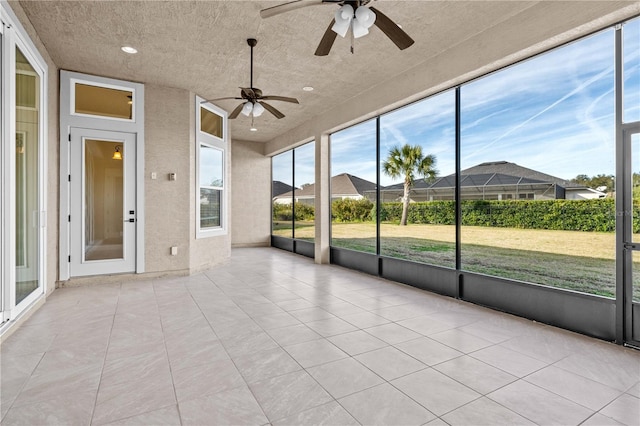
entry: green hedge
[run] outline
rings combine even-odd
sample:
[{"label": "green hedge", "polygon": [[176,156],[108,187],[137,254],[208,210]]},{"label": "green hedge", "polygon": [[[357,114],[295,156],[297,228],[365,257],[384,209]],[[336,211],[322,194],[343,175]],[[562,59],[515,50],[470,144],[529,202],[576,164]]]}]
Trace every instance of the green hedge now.
[{"label": "green hedge", "polygon": [[[455,201],[433,201],[428,202],[410,203],[408,211],[407,222],[417,224],[455,224]],[[395,222],[399,223],[402,215],[402,203],[398,202],[391,202],[381,204],[380,217],[382,222]],[[372,210],[372,218],[376,217],[375,206]]]},{"label": "green hedge", "polygon": [[[610,232],[615,232],[615,200],[611,198],[587,200],[547,200],[543,201],[529,200],[503,201],[492,200],[488,201],[478,200],[462,202],[462,214],[463,224],[469,226],[509,227],[514,228]],[[455,201],[432,201],[409,204],[408,223],[417,224],[436,224],[453,225],[455,221]],[[347,199],[332,201],[332,221],[343,223],[350,222],[366,222],[375,220],[376,214],[375,205],[367,199]],[[382,222],[399,223],[402,211],[402,203],[395,202],[381,204],[380,218]],[[291,205],[274,204],[273,217],[275,221],[292,221]],[[314,220],[314,207],[308,204],[296,203],[296,220]],[[634,234],[640,232],[640,201],[635,201],[633,209],[634,220],[633,227]]]},{"label": "green hedge", "polygon": [[369,199],[361,199],[357,200],[351,199],[344,199],[340,200],[334,200],[332,203],[332,220],[339,222],[360,222],[371,221],[373,217],[371,214],[374,205]]},{"label": "green hedge", "polygon": [[287,204],[273,203],[272,208],[273,221],[291,221],[293,212],[291,204]]},{"label": "green hedge", "polygon": [[[274,221],[291,221],[293,212],[291,204],[285,204],[273,203],[272,212]],[[297,202],[295,205],[295,210],[296,220],[303,221],[313,221],[315,216],[314,206],[307,204]]]},{"label": "green hedge", "polygon": [[[611,232],[615,231],[615,200],[611,198],[587,200],[552,200],[538,201],[528,200],[506,201],[488,201],[478,200],[462,202],[462,220],[464,225],[475,226],[509,227],[515,228]],[[410,203],[407,222],[417,224],[442,224],[453,225],[455,221],[455,201],[434,201],[430,202]],[[402,203],[384,203],[381,207],[381,221],[399,222],[402,211]],[[634,207],[634,232],[640,232],[640,202],[635,202]]]}]

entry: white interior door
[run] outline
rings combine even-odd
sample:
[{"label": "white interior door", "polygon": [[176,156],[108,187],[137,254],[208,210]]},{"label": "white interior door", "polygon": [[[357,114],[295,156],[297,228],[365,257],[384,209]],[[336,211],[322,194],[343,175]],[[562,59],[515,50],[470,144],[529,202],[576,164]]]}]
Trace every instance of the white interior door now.
[{"label": "white interior door", "polygon": [[134,134],[100,130],[72,128],[70,146],[70,176],[69,189],[70,193],[69,220],[70,237],[69,248],[70,276],[80,276],[135,272],[136,258],[136,180],[135,176],[136,158],[136,138]]}]

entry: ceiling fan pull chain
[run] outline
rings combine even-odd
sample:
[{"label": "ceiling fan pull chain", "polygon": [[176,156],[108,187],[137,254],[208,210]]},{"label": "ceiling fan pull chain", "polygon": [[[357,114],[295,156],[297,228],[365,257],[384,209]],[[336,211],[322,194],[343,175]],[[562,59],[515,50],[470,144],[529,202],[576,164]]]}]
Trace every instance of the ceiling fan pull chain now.
[{"label": "ceiling fan pull chain", "polygon": [[351,54],[354,54],[354,46],[355,36],[353,31],[353,27],[352,25],[351,32],[351,44],[350,48]]}]

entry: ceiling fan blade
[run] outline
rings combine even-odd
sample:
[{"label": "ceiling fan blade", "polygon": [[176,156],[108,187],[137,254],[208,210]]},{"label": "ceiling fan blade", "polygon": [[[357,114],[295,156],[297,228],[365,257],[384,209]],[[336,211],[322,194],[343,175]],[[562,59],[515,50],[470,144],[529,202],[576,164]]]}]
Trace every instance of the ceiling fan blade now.
[{"label": "ceiling fan blade", "polygon": [[231,113],[228,117],[229,119],[233,119],[237,118],[240,113],[241,112],[244,105],[244,103],[240,103]]},{"label": "ceiling fan blade", "polygon": [[374,24],[383,31],[400,50],[404,50],[414,44],[414,40],[394,22],[380,11],[373,7],[369,8],[376,14],[376,18]]},{"label": "ceiling fan blade", "polygon": [[331,29],[335,23],[335,19],[332,19],[319,44],[314,54],[317,56],[327,56],[329,53],[338,34]]},{"label": "ceiling fan blade", "polygon": [[264,96],[260,97],[260,100],[274,100],[299,104],[299,101],[295,98],[279,96]]},{"label": "ceiling fan blade", "polygon": [[229,100],[231,99],[240,100],[243,98],[235,97],[221,97],[223,98],[218,98],[201,101],[201,104],[218,101],[223,100]]},{"label": "ceiling fan blade", "polygon": [[263,19],[267,18],[283,13],[302,8],[309,6],[320,5],[329,1],[321,0],[296,0],[285,3],[264,9],[260,11],[260,15]]},{"label": "ceiling fan blade", "polygon": [[263,105],[265,109],[271,113],[278,119],[285,117],[285,115],[271,105],[265,102],[261,101],[258,102]]}]

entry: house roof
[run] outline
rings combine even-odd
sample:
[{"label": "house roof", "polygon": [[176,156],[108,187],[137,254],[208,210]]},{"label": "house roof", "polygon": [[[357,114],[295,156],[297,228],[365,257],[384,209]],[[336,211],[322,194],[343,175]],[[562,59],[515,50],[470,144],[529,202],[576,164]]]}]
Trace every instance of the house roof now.
[{"label": "house roof", "polygon": [[[371,182],[349,174],[345,173],[331,177],[331,191],[333,196],[352,196],[363,195],[365,191],[372,191],[376,189],[375,183]],[[307,197],[311,198],[315,196],[315,184],[309,184],[300,189],[296,188],[295,193],[295,197]],[[292,196],[292,192],[290,191],[273,198],[286,198]]]},{"label": "house roof", "polygon": [[280,181],[273,181],[272,184],[272,196],[275,197],[284,193],[289,192],[294,188],[290,185]]},{"label": "house roof", "polygon": [[517,164],[505,161],[497,161],[495,162],[486,162],[461,171],[461,175],[497,174],[507,175],[508,176],[532,180],[540,182],[553,183],[564,188],[585,187],[567,180],[524,167]]},{"label": "house roof", "polygon": [[[498,161],[494,162],[485,162],[461,171],[461,187],[475,187],[505,185],[519,185],[554,184],[562,187],[566,189],[584,189],[584,186],[509,162],[505,161]],[[428,183],[421,179],[415,181],[412,189],[427,189],[451,188],[455,187],[455,173],[450,175],[438,178],[435,182]],[[383,189],[387,190],[403,189],[403,183],[388,186]]]}]

